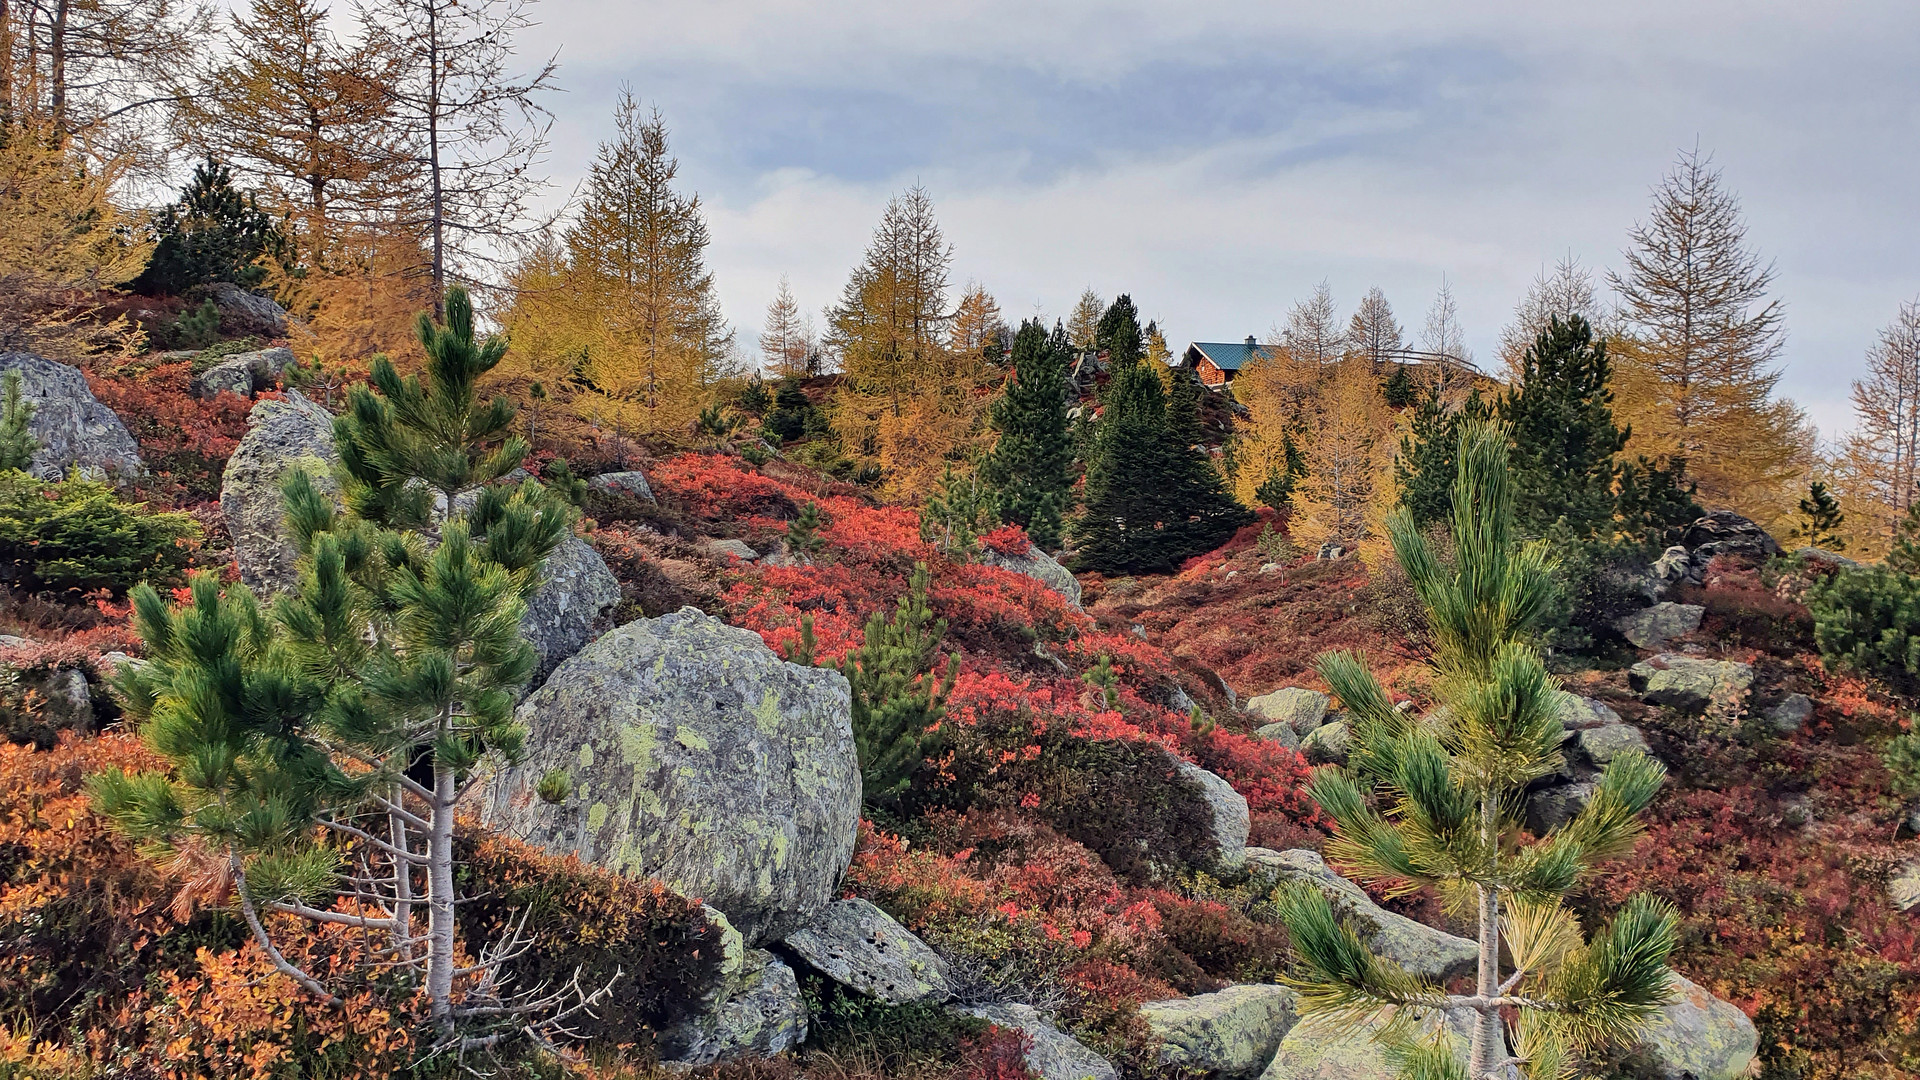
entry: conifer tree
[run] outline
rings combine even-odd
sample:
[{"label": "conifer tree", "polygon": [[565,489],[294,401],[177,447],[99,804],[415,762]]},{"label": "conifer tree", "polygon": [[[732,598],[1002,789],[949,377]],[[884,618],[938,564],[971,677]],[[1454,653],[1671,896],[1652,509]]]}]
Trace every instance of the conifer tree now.
[{"label": "conifer tree", "polygon": [[[486,754],[517,755],[525,731],[513,722],[514,690],[534,672],[535,654],[518,625],[546,557],[565,535],[572,513],[533,482],[460,496],[516,465],[525,447],[501,435],[513,421],[510,408],[476,402],[472,382],[499,359],[498,340],[475,341],[469,299],[457,288],[447,297],[444,327],[423,318],[417,330],[429,361],[424,378],[396,379],[387,363],[372,392],[360,387],[335,433],[348,473],[348,516],[342,517],[302,471],[284,482],[288,526],[302,555],[300,584],[267,614],[241,585],[221,593],[213,575],[196,578],[189,604],[174,612],[148,587],[134,593],[135,620],[153,663],[123,667],[119,685],[128,713],[174,767],[171,774],[104,774],[93,787],[97,802],[130,836],[191,858],[212,860],[229,875],[248,926],[277,968],[317,995],[335,1001],[335,991],[285,959],[260,916],[268,911],[352,926],[385,937],[384,963],[420,979],[441,1050],[489,1048],[515,1032],[539,1031],[597,998],[576,985],[512,998],[501,989],[500,955],[469,942],[475,962],[462,968],[456,940],[454,826],[466,780]],[[315,825],[357,850],[313,841]],[[352,911],[332,908],[338,895],[357,901]],[[426,504],[435,491],[447,501],[437,512]]]},{"label": "conifer tree", "polygon": [[1098,327],[1107,305],[1097,292],[1088,286],[1078,298],[1065,326],[1065,332],[1071,349],[1083,351],[1095,348],[1099,334]]},{"label": "conifer tree", "polygon": [[1461,425],[1466,422],[1487,419],[1489,412],[1475,391],[1459,410],[1449,409],[1441,398],[1430,392],[1422,398],[1413,415],[1409,434],[1402,438],[1394,468],[1401,506],[1407,509],[1416,525],[1422,528],[1449,517],[1451,493],[1457,465],[1454,455]]},{"label": "conifer tree", "polygon": [[994,403],[991,420],[998,439],[979,469],[980,478],[994,491],[996,511],[1003,520],[1023,526],[1034,543],[1047,551],[1059,546],[1063,521],[1071,499],[1072,440],[1068,425],[1067,384],[1068,344],[1059,328],[1050,335],[1038,319],[1028,319],[1015,336],[1011,358],[1012,374],[1000,399]]},{"label": "conifer tree", "polygon": [[1391,355],[1404,346],[1404,334],[1383,291],[1376,286],[1370,289],[1351,318],[1346,335],[1346,342],[1350,349],[1365,357],[1377,366],[1388,361]]},{"label": "conifer tree", "polygon": [[1846,541],[1841,531],[1845,518],[1838,501],[1822,481],[1815,480],[1810,483],[1808,494],[1798,502],[1802,521],[1796,528],[1795,535],[1805,540],[1810,546],[1836,552],[1845,551]]},{"label": "conifer tree", "polygon": [[977,550],[980,536],[998,527],[1001,521],[995,511],[993,493],[979,478],[977,473],[956,474],[949,462],[934,492],[929,494],[920,513],[920,536],[923,542],[960,561],[970,561]]},{"label": "conifer tree", "polygon": [[1382,395],[1388,406],[1396,410],[1405,409],[1417,403],[1419,397],[1418,388],[1412,378],[1406,365],[1395,363],[1393,373],[1382,383]]},{"label": "conifer tree", "polygon": [[177,295],[194,286],[226,281],[249,289],[258,285],[268,276],[262,258],[285,254],[286,241],[275,221],[258,207],[254,194],[241,192],[233,186],[231,168],[210,158],[199,164],[177,201],[161,210],[152,227],[157,240],[148,267],[131,286],[142,293]]},{"label": "conifer tree", "polygon": [[36,409],[35,404],[24,399],[23,375],[16,369],[7,371],[0,381],[0,470],[27,470],[39,445],[31,430],[31,421]]},{"label": "conifer tree", "polygon": [[1165,393],[1157,374],[1138,363],[1120,369],[1109,387],[1087,474],[1085,513],[1073,530],[1081,566],[1107,574],[1169,570],[1187,557],[1213,549],[1252,517],[1226,492],[1222,479],[1203,455],[1177,440],[1190,421],[1171,421]]},{"label": "conifer tree", "polygon": [[1116,371],[1139,362],[1146,354],[1145,341],[1137,310],[1128,295],[1120,294],[1102,315],[1095,329],[1095,346],[1109,352],[1108,364]]},{"label": "conifer tree", "polygon": [[1576,313],[1564,319],[1554,314],[1520,359],[1520,382],[1498,400],[1497,412],[1511,434],[1516,523],[1525,535],[1539,537],[1560,522],[1563,534],[1579,539],[1610,539],[1615,510],[1614,457],[1624,448],[1630,433],[1615,425],[1612,412],[1611,372],[1604,340],[1596,340],[1586,319]]},{"label": "conifer tree", "polygon": [[[1391,1007],[1393,1017],[1379,1036],[1400,1060],[1403,1078],[1494,1080],[1516,1065],[1529,1080],[1563,1077],[1577,1054],[1634,1034],[1672,995],[1666,965],[1678,920],[1671,907],[1638,895],[1588,941],[1562,898],[1604,860],[1627,854],[1643,830],[1637,817],[1659,790],[1665,771],[1639,751],[1619,755],[1602,770],[1586,808],[1542,838],[1525,842],[1516,812],[1526,785],[1561,768],[1560,691],[1523,635],[1549,599],[1551,561],[1542,542],[1523,546],[1515,538],[1506,432],[1478,420],[1460,428],[1451,518],[1454,559],[1443,564],[1405,507],[1395,512],[1389,526],[1395,553],[1426,609],[1435,640],[1436,720],[1401,714],[1358,656],[1325,654],[1317,667],[1354,719],[1350,765],[1317,769],[1309,791],[1336,825],[1326,855],[1344,871],[1400,894],[1432,886],[1450,910],[1475,922],[1480,954],[1473,993],[1459,995],[1372,952],[1315,887],[1295,886],[1282,895],[1280,908],[1302,966],[1292,984],[1307,1022],[1355,1027]],[[1464,1071],[1449,1046],[1446,1017],[1463,1011],[1472,1019],[1472,1038]],[[1415,1038],[1422,1021],[1439,1028],[1429,1039]],[[1508,1011],[1518,1018],[1510,1032],[1502,1019]]]},{"label": "conifer tree", "polygon": [[1260,503],[1278,511],[1285,511],[1290,507],[1293,494],[1308,469],[1307,458],[1294,439],[1292,432],[1283,432],[1279,457],[1254,493]]}]

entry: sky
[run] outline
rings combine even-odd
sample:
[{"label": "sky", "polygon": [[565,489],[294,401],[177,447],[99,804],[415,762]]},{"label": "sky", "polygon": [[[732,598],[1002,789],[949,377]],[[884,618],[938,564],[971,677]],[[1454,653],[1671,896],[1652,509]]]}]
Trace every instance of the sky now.
[{"label": "sky", "polygon": [[1678,0],[1559,3],[1189,0],[1181,3],[871,2],[543,0],[520,44],[527,58],[558,52],[562,93],[551,95],[553,204],[575,191],[624,87],[665,114],[684,187],[701,195],[714,241],[708,255],[724,310],[750,346],[783,274],[818,323],[858,260],[890,196],[917,183],[929,190],[954,251],[954,283],[982,282],[1011,318],[1064,316],[1082,289],[1129,294],[1174,345],[1266,334],[1323,279],[1345,317],[1370,286],[1383,288],[1404,325],[1416,331],[1443,280],[1452,286],[1475,358],[1493,370],[1499,333],[1534,276],[1569,255],[1600,274],[1621,267],[1629,229],[1646,215],[1651,190],[1684,147],[1710,154],[1744,204],[1750,246],[1775,263],[1787,330],[1781,385],[1832,439],[1850,424],[1849,388],[1879,330],[1920,293],[1920,66],[1911,62],[1920,9],[1913,1]]}]

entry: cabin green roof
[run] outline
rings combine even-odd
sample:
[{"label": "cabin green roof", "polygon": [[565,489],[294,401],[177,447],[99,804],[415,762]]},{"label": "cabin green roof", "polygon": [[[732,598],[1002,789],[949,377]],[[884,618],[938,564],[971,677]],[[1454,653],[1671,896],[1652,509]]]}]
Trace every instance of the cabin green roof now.
[{"label": "cabin green roof", "polygon": [[1269,354],[1267,348],[1250,340],[1229,343],[1213,342],[1194,342],[1189,345],[1188,354],[1196,352],[1203,356],[1217,368],[1224,371],[1238,371],[1246,363],[1255,358],[1263,358]]}]

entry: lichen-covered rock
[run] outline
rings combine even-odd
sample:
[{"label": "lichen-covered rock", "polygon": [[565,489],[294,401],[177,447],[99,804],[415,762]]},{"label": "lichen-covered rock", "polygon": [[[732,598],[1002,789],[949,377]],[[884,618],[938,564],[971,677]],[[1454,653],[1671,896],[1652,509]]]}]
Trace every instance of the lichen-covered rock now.
[{"label": "lichen-covered rock", "polygon": [[584,647],[604,626],[622,594],[618,580],[592,546],[569,534],[548,557],[543,567],[543,585],[528,599],[520,627],[540,658],[528,689],[537,689],[558,664]]},{"label": "lichen-covered rock", "polygon": [[1301,742],[1299,737],[1292,725],[1282,722],[1277,722],[1262,725],[1254,733],[1255,738],[1279,743],[1290,749],[1299,750]]},{"label": "lichen-covered rock", "polygon": [[1784,734],[1800,730],[1812,716],[1814,706],[1811,697],[1801,693],[1792,693],[1764,711],[1763,717],[1778,730]]},{"label": "lichen-covered rock", "polygon": [[[481,803],[484,822],[512,836],[634,876],[655,878],[682,895],[697,896],[722,911],[752,944],[781,938],[805,925],[830,902],[855,847],[862,788],[852,737],[848,682],[836,671],[785,663],[755,634],[688,608],[660,618],[639,620],[610,631],[564,662],[519,707],[518,719],[529,728],[525,758],[491,777]],[[571,791],[559,805],[545,803],[533,789],[555,769],[567,773]]]},{"label": "lichen-covered rock", "polygon": [[1082,586],[1070,571],[1030,543],[1024,554],[1010,555],[982,547],[980,560],[983,564],[1002,568],[1034,579],[1061,595],[1072,608],[1081,610]]},{"label": "lichen-covered rock", "polygon": [[1888,888],[1890,901],[1900,910],[1908,911],[1920,905],[1920,861],[1907,863],[1897,868],[1889,881]]},{"label": "lichen-covered rock", "polygon": [[1327,715],[1330,700],[1326,694],[1305,688],[1289,687],[1249,699],[1246,707],[1249,712],[1272,723],[1285,723],[1297,734],[1303,736],[1321,726]]},{"label": "lichen-covered rock", "polygon": [[1312,729],[1301,742],[1301,750],[1311,764],[1344,764],[1351,749],[1351,730],[1345,722],[1334,722]]},{"label": "lichen-covered rock", "polygon": [[1526,826],[1538,837],[1574,818],[1590,801],[1596,789],[1595,783],[1580,781],[1550,787],[1535,791],[1528,796],[1526,811]]},{"label": "lichen-covered rock", "polygon": [[1651,1080],[1733,1080],[1745,1076],[1758,1050],[1758,1035],[1755,1026],[1739,1008],[1715,996],[1676,973],[1669,972],[1669,980],[1679,1000],[1661,1009],[1643,1031],[1639,1049],[1628,1058],[1629,1070]]},{"label": "lichen-covered rock", "polygon": [[60,480],[76,465],[87,478],[134,477],[144,471],[137,444],[119,417],[95,398],[83,374],[78,369],[27,352],[0,352],[0,373],[17,370],[21,376],[23,399],[35,407],[29,428],[37,444],[26,471],[43,480]]},{"label": "lichen-covered rock", "polygon": [[1185,760],[1175,760],[1178,774],[1196,784],[1201,791],[1211,814],[1210,837],[1215,848],[1214,863],[1217,868],[1229,869],[1241,866],[1250,830],[1250,815],[1246,800],[1223,778]]},{"label": "lichen-covered rock", "polygon": [[1160,1061],[1176,1067],[1209,1073],[1226,1080],[1251,1080],[1264,1070],[1297,1020],[1294,991],[1285,986],[1267,984],[1234,985],[1214,993],[1143,1003],[1139,1009],[1160,1049]]},{"label": "lichen-covered rock", "polygon": [[1728,702],[1752,686],[1753,671],[1750,665],[1733,661],[1720,661],[1670,654],[1666,654],[1633,665],[1629,672],[1630,682],[1643,701],[1655,705],[1668,706],[1690,712],[1703,711],[1715,702]]},{"label": "lichen-covered rock", "polygon": [[1636,648],[1653,649],[1662,647],[1670,640],[1698,630],[1704,615],[1704,607],[1700,605],[1684,604],[1663,601],[1625,616],[1615,622],[1615,628]]},{"label": "lichen-covered rock", "polygon": [[606,473],[595,476],[589,480],[589,488],[594,491],[623,494],[649,502],[656,501],[644,472],[636,470]]},{"label": "lichen-covered rock", "polygon": [[1248,848],[1245,855],[1248,868],[1287,881],[1301,881],[1318,887],[1340,914],[1373,931],[1368,945],[1378,954],[1396,962],[1412,972],[1442,981],[1474,970],[1478,957],[1477,944],[1378,907],[1358,885],[1338,875],[1311,849],[1297,849],[1280,852],[1262,848]]},{"label": "lichen-covered rock", "polygon": [[268,338],[283,338],[288,333],[287,312],[271,298],[252,293],[230,282],[220,282],[205,286],[203,294],[213,301],[220,315],[220,330],[229,336],[252,335]]},{"label": "lichen-covered rock", "polygon": [[44,750],[56,745],[62,732],[70,731],[82,735],[93,734],[96,718],[85,673],[76,668],[62,668],[30,670],[18,675],[19,689],[34,691],[39,696],[40,707],[34,710],[0,708],[0,740]]},{"label": "lichen-covered rock", "polygon": [[689,1015],[661,1032],[658,1047],[662,1063],[677,1066],[700,1066],[747,1056],[763,1057],[785,1051],[806,1040],[808,1014],[794,971],[765,950],[745,948],[740,933],[709,907],[709,921],[722,928],[724,956],[719,983]]},{"label": "lichen-covered rock", "polygon": [[193,377],[192,388],[197,397],[211,397],[222,391],[231,392],[242,397],[249,397],[272,386],[296,360],[290,348],[278,347],[262,350],[232,354]]},{"label": "lichen-covered rock", "polygon": [[289,391],[283,400],[259,401],[249,414],[248,431],[229,458],[223,474],[220,505],[230,533],[242,581],[255,590],[265,592],[288,589],[297,583],[297,552],[284,526],[284,505],[279,483],[292,470],[305,470],[322,493],[337,494],[338,484],[333,472],[340,462],[333,440],[333,416],[297,391]]},{"label": "lichen-covered rock", "polygon": [[1644,736],[1636,727],[1623,723],[1616,723],[1583,729],[1577,733],[1577,744],[1587,759],[1597,766],[1604,766],[1620,755],[1630,751],[1649,752],[1649,745]]},{"label": "lichen-covered rock", "polygon": [[718,558],[737,558],[743,561],[754,561],[760,557],[760,553],[753,547],[742,540],[734,539],[718,539],[707,541],[703,546],[707,553]]},{"label": "lichen-covered rock", "polygon": [[1037,1080],[1118,1080],[1118,1073],[1110,1063],[1073,1037],[1062,1032],[1031,1006],[1015,1002],[967,1008],[963,1013],[1024,1034],[1028,1042],[1024,1063]]},{"label": "lichen-covered rock", "polygon": [[1711,511],[1689,525],[1681,537],[1681,544],[1688,549],[1695,568],[1704,568],[1713,557],[1721,555],[1738,556],[1756,560],[1768,559],[1780,554],[1780,546],[1758,523],[1730,511]]},{"label": "lichen-covered rock", "polygon": [[[1386,1019],[1377,1018],[1344,1035],[1331,1027],[1310,1021],[1296,1025],[1282,1041],[1271,1064],[1259,1080],[1396,1080],[1399,1071],[1389,1062],[1384,1045],[1373,1040]],[[1472,1044],[1468,1018],[1460,1012],[1447,1017],[1448,1037],[1456,1060],[1464,1067]],[[1439,1027],[1439,1017],[1429,1017],[1420,1022],[1413,1034],[1422,1038]]]},{"label": "lichen-covered rock", "polygon": [[1605,725],[1622,723],[1622,719],[1616,711],[1599,701],[1562,691],[1559,701],[1558,714],[1564,728],[1569,731]]},{"label": "lichen-covered rock", "polygon": [[846,899],[829,904],[805,927],[786,936],[785,944],[806,963],[841,985],[898,1005],[928,998],[943,999],[950,995],[948,965],[933,950],[889,915],[864,899]]}]

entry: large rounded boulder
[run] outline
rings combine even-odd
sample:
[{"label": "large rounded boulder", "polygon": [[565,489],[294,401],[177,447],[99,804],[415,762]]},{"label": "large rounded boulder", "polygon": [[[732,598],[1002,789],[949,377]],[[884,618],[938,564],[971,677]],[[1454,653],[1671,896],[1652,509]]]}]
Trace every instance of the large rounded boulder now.
[{"label": "large rounded boulder", "polygon": [[594,548],[569,534],[545,561],[542,586],[528,599],[520,628],[538,654],[538,665],[529,686],[537,688],[563,660],[574,655],[610,622],[610,614],[621,598],[620,583]]},{"label": "large rounded boulder", "polygon": [[523,761],[490,777],[481,808],[486,823],[512,836],[637,877],[654,878],[723,912],[749,943],[776,940],[809,924],[831,901],[856,843],[862,791],[852,735],[848,682],[837,672],[783,662],[754,634],[688,608],[661,618],[638,620],[610,631],[558,666],[542,687],[521,704],[517,718],[530,729]]},{"label": "large rounded boulder", "polygon": [[339,490],[334,472],[340,460],[333,441],[333,416],[297,391],[289,391],[283,400],[262,400],[249,413],[247,432],[229,458],[223,473],[220,506],[231,536],[242,582],[259,592],[290,589],[298,582],[296,564],[298,553],[286,529],[281,482],[291,471],[304,470],[313,478],[316,488],[331,495]]},{"label": "large rounded boulder", "polygon": [[61,480],[72,466],[89,478],[134,477],[143,471],[137,444],[119,417],[95,398],[83,374],[78,369],[28,352],[0,352],[0,373],[15,371],[21,374],[22,398],[34,408],[29,428],[37,444],[27,471],[43,480]]}]

